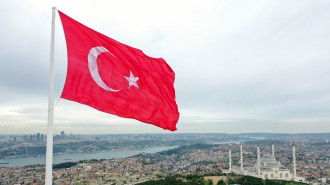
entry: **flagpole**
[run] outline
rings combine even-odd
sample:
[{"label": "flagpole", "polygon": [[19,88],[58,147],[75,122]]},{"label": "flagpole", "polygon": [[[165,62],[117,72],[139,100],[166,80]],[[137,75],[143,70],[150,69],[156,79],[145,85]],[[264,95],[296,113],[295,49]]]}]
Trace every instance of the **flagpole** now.
[{"label": "flagpole", "polygon": [[55,31],[55,19],[56,7],[52,7],[52,18],[51,39],[51,43],[50,64],[49,89],[48,110],[48,128],[47,137],[46,158],[46,166],[45,181],[45,185],[52,185],[52,176],[53,156],[53,117],[54,99],[53,101],[54,93],[53,94],[54,86],[54,61]]}]

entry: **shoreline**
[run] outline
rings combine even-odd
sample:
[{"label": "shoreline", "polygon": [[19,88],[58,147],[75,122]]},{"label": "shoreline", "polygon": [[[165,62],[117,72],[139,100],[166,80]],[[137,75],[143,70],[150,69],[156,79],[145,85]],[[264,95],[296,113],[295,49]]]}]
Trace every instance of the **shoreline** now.
[{"label": "shoreline", "polygon": [[[76,162],[81,160],[102,159],[124,158],[136,155],[144,152],[147,153],[155,153],[171,149],[177,148],[179,146],[168,146],[164,147],[152,147],[139,150],[122,150],[102,151],[98,152],[80,153],[72,153],[58,154],[54,154],[53,164],[59,164],[65,162]],[[34,165],[44,165],[46,159],[44,154],[43,156],[31,157],[10,158],[8,159],[0,159],[0,163],[10,163],[8,164],[0,164],[0,167],[22,167]],[[67,160],[67,159],[71,159],[72,160]]]}]

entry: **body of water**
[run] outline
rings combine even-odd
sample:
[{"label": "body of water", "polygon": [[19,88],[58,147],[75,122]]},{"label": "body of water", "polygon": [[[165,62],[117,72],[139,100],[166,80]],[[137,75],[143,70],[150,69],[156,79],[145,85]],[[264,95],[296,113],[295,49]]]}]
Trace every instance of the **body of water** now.
[{"label": "body of water", "polygon": [[251,139],[256,140],[261,140],[266,138],[263,137],[246,137],[249,138],[248,140],[244,139],[236,140],[224,141],[218,142],[214,142],[214,144],[240,144],[241,142],[250,141]]},{"label": "body of water", "polygon": [[[214,144],[240,144],[241,141],[239,140],[235,140],[231,141],[227,141],[219,142],[214,142]],[[244,140],[243,139],[243,141],[244,141]]]},{"label": "body of water", "polygon": [[[177,146],[171,146],[167,147],[154,147],[142,150],[134,150],[112,151],[105,152],[89,153],[81,153],[59,154],[54,154],[53,159],[53,164],[57,164],[65,162],[75,162],[80,160],[99,159],[100,159],[123,158],[132,156],[143,152],[152,154],[166,150],[177,148]],[[13,167],[16,166],[23,166],[41,164],[45,164],[46,160],[46,156],[42,156],[40,157],[22,158],[0,159],[0,167],[1,166]],[[8,164],[1,164],[2,163],[10,163]]]}]

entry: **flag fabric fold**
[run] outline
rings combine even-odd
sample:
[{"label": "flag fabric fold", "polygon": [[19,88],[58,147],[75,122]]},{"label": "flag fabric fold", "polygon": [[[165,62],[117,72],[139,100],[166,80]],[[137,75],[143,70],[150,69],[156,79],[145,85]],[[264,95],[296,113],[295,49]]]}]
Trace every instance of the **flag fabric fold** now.
[{"label": "flag fabric fold", "polygon": [[174,85],[175,73],[163,58],[153,58],[146,55],[140,50],[121,43],[92,29],[87,27],[64,14],[58,10],[61,19],[66,39],[68,60],[68,68],[66,80],[61,98],[81,103],[89,106],[101,111],[126,118],[131,118],[160,127],[167,130],[175,131],[179,116],[178,107],[176,103]]}]

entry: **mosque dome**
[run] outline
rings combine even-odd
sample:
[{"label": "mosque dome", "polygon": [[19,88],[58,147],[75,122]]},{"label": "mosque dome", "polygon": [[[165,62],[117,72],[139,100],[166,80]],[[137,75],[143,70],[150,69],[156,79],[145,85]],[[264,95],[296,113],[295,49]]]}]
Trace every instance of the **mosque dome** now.
[{"label": "mosque dome", "polygon": [[267,168],[277,168],[281,166],[276,160],[273,155],[270,154],[266,154],[262,156],[260,160],[262,167]]},{"label": "mosque dome", "polygon": [[261,161],[276,161],[273,155],[269,154],[266,154],[261,157]]},{"label": "mosque dome", "polygon": [[268,166],[278,166],[278,163],[274,161],[270,161],[269,163],[268,161]]}]

